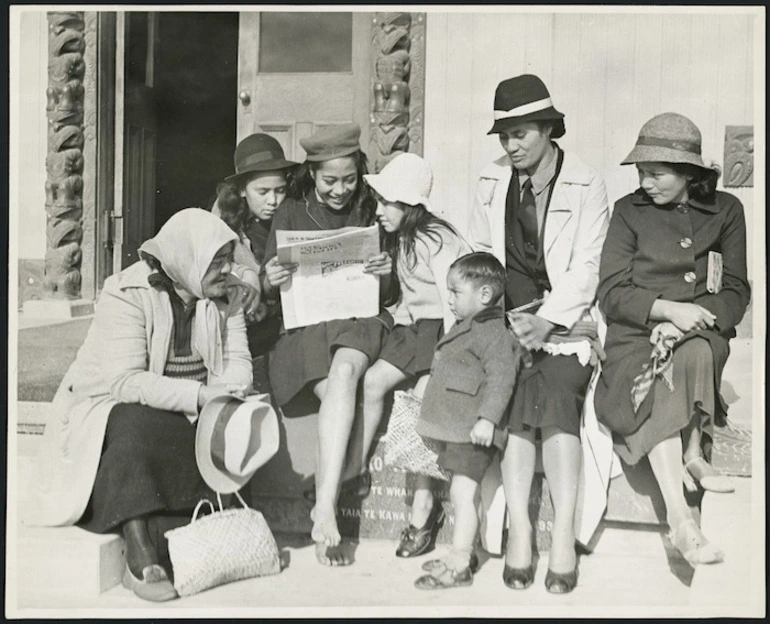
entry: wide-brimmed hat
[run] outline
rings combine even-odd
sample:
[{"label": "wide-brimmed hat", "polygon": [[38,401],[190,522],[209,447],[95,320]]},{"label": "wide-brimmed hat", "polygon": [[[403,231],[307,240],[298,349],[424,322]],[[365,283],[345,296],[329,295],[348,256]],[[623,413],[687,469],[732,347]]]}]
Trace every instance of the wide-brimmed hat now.
[{"label": "wide-brimmed hat", "polygon": [[323,127],[310,136],[299,140],[300,145],[307,153],[306,160],[314,162],[318,162],[330,160],[352,154],[360,150],[359,140],[361,133],[361,127],[354,122]]},{"label": "wide-brimmed hat", "polygon": [[382,170],[379,174],[367,174],[363,176],[365,180],[373,190],[386,200],[392,202],[401,202],[412,206],[423,205],[427,210],[432,212],[432,208],[429,198],[433,181],[432,171],[427,161],[414,153],[402,153],[391,160]]},{"label": "wide-brimmed hat", "polygon": [[649,162],[692,164],[702,168],[707,168],[701,156],[701,149],[702,139],[700,130],[692,121],[683,115],[671,112],[667,112],[653,117],[642,126],[635,146],[626,158],[622,161],[621,165]]},{"label": "wide-brimmed hat", "polygon": [[515,124],[531,121],[554,121],[551,138],[559,138],[565,134],[564,115],[554,108],[548,89],[539,77],[529,74],[525,74],[502,81],[496,88],[494,103],[494,124],[488,134],[498,133]]},{"label": "wide-brimmed hat", "polygon": [[277,417],[267,394],[248,397],[244,400],[230,395],[216,397],[207,402],[202,409],[198,419],[195,444],[196,460],[200,474],[208,486],[218,493],[230,493],[240,490],[251,478],[278,450],[280,435]]},{"label": "wide-brimmed hat", "polygon": [[260,172],[273,171],[290,168],[299,164],[285,159],[284,152],[279,142],[272,136],[262,133],[255,133],[245,138],[239,142],[234,153],[234,166],[236,173],[225,178],[229,182],[234,182],[254,172]]}]

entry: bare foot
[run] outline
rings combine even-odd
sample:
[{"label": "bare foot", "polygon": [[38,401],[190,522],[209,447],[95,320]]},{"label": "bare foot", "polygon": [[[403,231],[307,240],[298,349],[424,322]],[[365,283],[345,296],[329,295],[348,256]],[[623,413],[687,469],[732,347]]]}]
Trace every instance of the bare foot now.
[{"label": "bare foot", "polygon": [[341,544],[336,546],[328,546],[323,543],[316,542],[315,546],[316,550],[316,555],[318,562],[324,565],[335,567],[340,566],[346,566],[352,563],[350,557],[344,552]]},{"label": "bare foot", "polygon": [[316,544],[316,557],[320,564],[331,566],[342,566],[351,564],[350,558],[342,550],[340,545],[341,539],[336,520],[336,516],[333,510],[324,510],[316,506],[311,511],[310,516],[314,523],[311,532],[311,537]]}]

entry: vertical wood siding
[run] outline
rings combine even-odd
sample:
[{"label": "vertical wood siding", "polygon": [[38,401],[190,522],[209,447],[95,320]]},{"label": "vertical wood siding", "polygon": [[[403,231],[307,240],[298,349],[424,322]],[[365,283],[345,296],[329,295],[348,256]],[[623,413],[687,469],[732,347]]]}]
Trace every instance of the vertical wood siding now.
[{"label": "vertical wood siding", "polygon": [[[754,125],[753,32],[755,18],[746,14],[718,14],[462,13],[429,13],[427,24],[425,156],[435,170],[434,205],[464,232],[478,171],[489,161],[503,153],[495,136],[485,135],[491,126],[494,91],[498,81],[523,73],[535,73],[545,80],[557,109],[565,114],[567,133],[559,142],[565,150],[573,150],[604,176],[611,204],[637,187],[635,168],[618,166],[633,145],[641,125],[653,115],[671,110],[688,116],[702,129],[704,154],[723,164],[725,125]],[[744,202],[749,223],[753,212],[753,189],[729,189]]]}]

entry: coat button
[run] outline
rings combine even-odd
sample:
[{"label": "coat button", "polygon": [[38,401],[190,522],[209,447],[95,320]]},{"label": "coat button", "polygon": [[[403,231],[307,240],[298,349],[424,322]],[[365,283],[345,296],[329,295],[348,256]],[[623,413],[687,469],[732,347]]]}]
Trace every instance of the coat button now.
[{"label": "coat button", "polygon": [[696,279],[696,275],[693,271],[685,273],[684,278],[685,282],[690,283],[694,283]]},{"label": "coat button", "polygon": [[687,237],[685,237],[679,241],[680,246],[684,249],[688,249],[692,246],[693,242],[691,238]]}]

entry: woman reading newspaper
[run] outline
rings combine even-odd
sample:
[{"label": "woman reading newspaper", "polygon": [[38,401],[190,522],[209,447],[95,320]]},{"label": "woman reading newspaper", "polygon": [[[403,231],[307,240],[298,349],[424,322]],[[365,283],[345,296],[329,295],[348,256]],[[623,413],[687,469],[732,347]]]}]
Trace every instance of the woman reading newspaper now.
[{"label": "woman reading newspaper", "polygon": [[[283,331],[270,358],[269,375],[274,397],[279,405],[284,405],[304,391],[312,391],[321,402],[318,417],[318,437],[315,490],[306,494],[316,503],[310,514],[313,524],[311,535],[315,542],[318,562],[327,565],[348,565],[351,561],[340,548],[341,539],[336,520],[336,503],[340,488],[367,494],[371,477],[366,471],[345,482],[341,482],[351,432],[362,425],[355,420],[356,394],[360,378],[376,359],[393,323],[391,315],[384,310],[377,316],[326,321],[311,325]],[[276,296],[280,286],[290,281],[298,265],[280,265],[277,256],[277,231],[335,230],[352,226],[365,227],[375,224],[375,203],[363,182],[363,175],[367,173],[366,158],[359,145],[360,129],[355,123],[325,128],[299,142],[307,154],[307,160],[299,168],[288,198],[274,218],[265,256],[264,292],[267,297]],[[382,277],[390,277],[393,262],[387,253],[379,253],[366,260],[363,271]],[[366,457],[369,448],[350,450]],[[362,432],[355,431],[353,440],[362,440]]]}]

